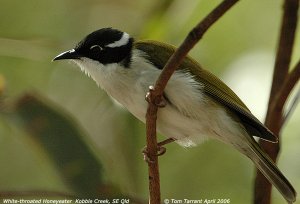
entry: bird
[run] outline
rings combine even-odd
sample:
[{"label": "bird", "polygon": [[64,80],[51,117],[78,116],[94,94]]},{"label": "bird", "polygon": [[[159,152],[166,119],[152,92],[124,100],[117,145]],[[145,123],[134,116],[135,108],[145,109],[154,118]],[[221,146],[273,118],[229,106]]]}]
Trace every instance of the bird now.
[{"label": "bird", "polygon": [[[171,77],[164,91],[163,96],[165,107],[160,109],[157,114],[157,131],[168,138],[174,139],[179,145],[186,147],[193,147],[208,139],[216,139],[232,147],[250,159],[261,172],[278,190],[289,204],[296,201],[296,192],[290,183],[255,140],[254,136],[273,143],[278,141],[277,137],[254,116],[242,101],[227,85],[189,56],[187,55]],[[114,99],[121,104],[138,119],[144,123],[148,104],[145,98],[150,86],[155,83],[167,61],[175,51],[176,47],[162,42],[151,40],[136,40],[127,33],[110,27],[99,29],[87,35],[72,49],[63,52],[55,57],[52,61],[63,60],[71,60],[86,74],[94,80],[98,86]]]}]

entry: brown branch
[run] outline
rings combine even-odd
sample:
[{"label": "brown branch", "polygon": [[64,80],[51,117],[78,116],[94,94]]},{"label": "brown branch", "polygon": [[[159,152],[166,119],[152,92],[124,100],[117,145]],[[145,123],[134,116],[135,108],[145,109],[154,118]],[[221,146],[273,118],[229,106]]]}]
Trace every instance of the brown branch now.
[{"label": "brown branch", "polygon": [[[272,86],[269,101],[268,109],[265,124],[276,136],[277,134],[280,142],[280,137],[279,135],[281,127],[283,116],[283,104],[285,103],[286,99],[289,94],[288,91],[291,91],[291,86],[293,82],[288,82],[289,78],[294,76],[294,74],[290,75],[289,76],[288,72],[290,65],[293,47],[295,38],[295,34],[297,23],[297,15],[299,4],[299,0],[285,0],[284,5],[284,11],[279,42],[278,47],[274,69]],[[271,185],[265,177],[257,169],[257,173],[255,181],[254,202],[256,204],[270,204],[271,194]],[[275,144],[260,140],[260,143],[262,147],[269,155],[274,162],[276,162],[280,148],[279,142]],[[286,84],[286,88],[282,88],[282,84]],[[281,96],[277,95],[281,92]]]},{"label": "brown branch", "polygon": [[158,164],[157,147],[156,130],[156,121],[157,117],[158,105],[162,103],[162,95],[167,83],[171,76],[187,54],[202,37],[209,28],[214,23],[236,3],[239,1],[237,0],[225,0],[220,4],[199,23],[188,35],[180,46],[176,51],[170,58],[166,64],[155,85],[154,89],[150,89],[149,92],[148,99],[149,103],[146,116],[147,145],[147,150],[148,156],[151,162],[148,162],[149,178],[150,204],[161,204],[160,189],[159,171]]},{"label": "brown branch", "polygon": [[277,102],[275,107],[271,107],[271,108],[276,110],[277,109],[282,110],[289,95],[299,80],[300,78],[300,59],[299,61],[293,70],[289,73],[284,82],[280,90],[277,95],[276,100]]},{"label": "brown branch", "polygon": [[225,13],[236,3],[240,0],[225,0],[219,5],[210,13],[199,23],[193,28],[180,46],[176,51],[170,58],[166,64],[161,74],[156,82],[154,91],[152,95],[160,98],[167,83],[171,76],[187,54],[195,45],[202,37],[212,24],[214,23]]},{"label": "brown branch", "polygon": [[287,122],[291,115],[292,115],[300,100],[300,89],[299,89],[293,99],[292,99],[290,107],[285,111],[285,114],[281,125],[282,127],[281,130],[283,127]]}]

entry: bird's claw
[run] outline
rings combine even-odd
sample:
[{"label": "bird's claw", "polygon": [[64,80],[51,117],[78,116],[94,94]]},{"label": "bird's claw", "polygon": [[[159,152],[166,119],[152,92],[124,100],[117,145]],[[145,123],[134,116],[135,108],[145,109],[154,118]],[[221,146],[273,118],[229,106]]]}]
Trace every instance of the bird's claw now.
[{"label": "bird's claw", "polygon": [[[142,153],[143,153],[144,159],[147,163],[154,163],[153,159],[152,161],[151,159],[148,151],[147,150],[147,146],[143,148]],[[157,146],[157,153],[153,156],[160,156],[164,154],[165,154],[166,150],[166,148],[162,146]]]},{"label": "bird's claw", "polygon": [[160,107],[164,107],[168,104],[167,103],[164,97],[156,97],[158,96],[154,97],[153,94],[154,90],[154,86],[149,86],[149,90],[146,94],[145,99],[148,103],[153,103],[151,104],[157,105],[155,106],[162,108]]}]

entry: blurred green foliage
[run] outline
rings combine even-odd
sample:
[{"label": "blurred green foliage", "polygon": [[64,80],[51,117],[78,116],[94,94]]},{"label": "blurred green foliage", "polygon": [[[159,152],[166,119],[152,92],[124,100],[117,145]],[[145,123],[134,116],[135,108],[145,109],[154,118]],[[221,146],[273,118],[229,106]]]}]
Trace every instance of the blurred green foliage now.
[{"label": "blurred green foliage", "polygon": [[[73,185],[67,185],[61,177],[63,173],[72,180],[72,172],[63,170],[63,165],[56,165],[60,162],[72,161],[84,161],[81,165],[86,165],[85,170],[90,170],[87,176],[79,177],[87,179],[93,175],[92,182],[77,188],[86,188],[101,183],[114,186],[124,194],[138,198],[147,199],[147,167],[142,158],[141,150],[145,143],[145,132],[144,125],[117,105],[87,77],[74,66],[67,63],[51,63],[51,59],[60,52],[71,48],[84,36],[94,30],[104,27],[114,27],[127,32],[138,39],[155,39],[176,45],[180,44],[190,29],[213,8],[221,1],[217,0],[184,1],[180,0],[151,1],[141,0],[87,0],[83,1],[71,0],[38,1],[34,0],[21,1],[13,0],[1,0],[0,5],[0,140],[0,191],[22,191],[36,189],[47,191],[78,192],[83,190],[74,188],[78,183],[74,181]],[[162,198],[188,199],[217,198],[230,198],[232,203],[251,203],[254,168],[251,162],[231,148],[215,141],[209,141],[198,147],[186,150],[173,143],[167,146],[167,154],[160,158]],[[264,77],[271,76],[281,14],[282,0],[253,1],[242,0],[207,32],[199,44],[189,53],[205,67],[221,77],[232,69],[233,64],[246,56],[260,56],[244,63],[241,71],[250,64],[249,73],[256,73],[262,69],[268,73]],[[291,181],[299,193],[300,190],[300,148],[299,125],[300,118],[298,107],[283,132],[282,151],[279,162],[279,167]],[[254,86],[260,76],[248,75],[232,75],[231,79],[237,78],[251,81],[249,88],[255,91],[264,90],[263,94],[251,96],[250,91],[245,90],[247,97],[242,99],[247,103],[252,97],[256,102],[254,109],[261,107],[265,110],[266,103],[261,103],[262,99],[268,97],[270,81],[266,82],[266,87]],[[32,120],[33,114],[37,114],[51,122],[46,133],[38,131],[39,139],[32,137],[37,131],[28,131],[17,124]],[[39,105],[33,107],[25,102],[18,110],[19,117],[10,117],[8,113],[14,108],[17,100],[27,92],[35,90],[44,99],[33,102]],[[52,138],[47,137],[49,132],[56,131],[52,127],[70,131],[58,140],[61,132]],[[300,58],[300,47],[295,45],[293,64]],[[257,58],[271,55],[271,61],[262,65]],[[283,199],[278,192],[274,191],[274,203],[282,203]],[[77,123],[69,122],[69,114],[76,119]],[[76,168],[79,163],[75,162],[70,168]],[[53,103],[61,108],[51,109]],[[299,44],[299,31],[295,44]],[[71,126],[60,127],[63,123]],[[48,145],[55,142],[58,146]]]},{"label": "blurred green foliage", "polygon": [[42,145],[42,148],[45,149],[57,167],[59,172],[63,174],[63,178],[68,182],[76,194],[82,196],[95,196],[98,194],[97,190],[100,189],[103,184],[102,167],[99,161],[95,157],[88,147],[82,140],[87,137],[86,134],[82,134],[79,129],[79,125],[71,122],[71,119],[66,118],[67,114],[64,114],[63,111],[50,107],[49,104],[33,95],[29,95],[27,94],[18,100],[14,113],[21,122],[24,127],[33,137],[34,142]]}]

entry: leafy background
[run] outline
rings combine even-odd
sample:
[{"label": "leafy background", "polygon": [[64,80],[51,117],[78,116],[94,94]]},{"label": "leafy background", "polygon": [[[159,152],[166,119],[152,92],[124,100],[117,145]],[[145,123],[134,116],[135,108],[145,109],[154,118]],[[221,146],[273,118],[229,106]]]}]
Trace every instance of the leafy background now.
[{"label": "leafy background", "polygon": [[[114,27],[127,32],[138,39],[155,39],[176,45],[180,44],[190,29],[213,8],[221,1],[214,0],[185,1],[179,0],[152,1],[140,0],[87,0],[83,1],[67,0],[38,1],[34,0],[21,1],[13,0],[0,0],[0,92],[1,96],[0,109],[0,192],[37,190],[62,192],[67,194],[88,195],[93,191],[88,188],[102,187],[101,195],[115,196],[124,195],[143,200],[147,200],[147,167],[140,152],[145,143],[145,126],[115,103],[87,77],[82,74],[73,64],[63,62],[51,63],[52,58],[59,53],[73,47],[83,36],[101,27]],[[240,2],[218,22],[214,25],[190,54],[206,68],[226,81],[260,119],[264,119],[271,81],[272,69],[280,24],[282,1],[276,0],[254,1],[246,0]],[[175,144],[168,145],[166,155],[160,157],[160,161],[162,197],[179,199],[230,198],[232,203],[251,203],[254,173],[253,163],[228,146],[215,141],[208,141],[198,147],[186,150]],[[294,185],[296,190],[300,191],[300,140],[299,133],[300,111],[298,106],[283,131],[282,151],[279,162],[279,167]],[[273,203],[282,203],[283,199],[275,189],[273,195]],[[293,65],[300,58],[300,46],[295,46]],[[297,45],[300,37],[298,32],[296,40]]]}]

